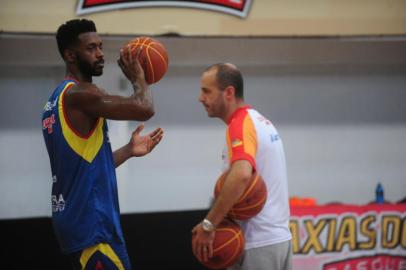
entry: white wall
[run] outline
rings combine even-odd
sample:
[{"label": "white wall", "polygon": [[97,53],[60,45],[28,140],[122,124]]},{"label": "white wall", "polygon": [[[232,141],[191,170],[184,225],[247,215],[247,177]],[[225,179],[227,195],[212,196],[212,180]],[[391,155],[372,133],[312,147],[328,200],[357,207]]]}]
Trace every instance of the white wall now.
[{"label": "white wall", "polygon": [[[245,68],[246,100],[270,118],[278,128],[284,141],[287,159],[290,192],[291,196],[306,196],[315,197],[319,203],[337,202],[363,204],[373,200],[375,187],[378,182],[383,183],[387,200],[395,202],[406,197],[406,131],[406,76],[395,72],[391,74],[360,71],[295,70],[279,72],[269,68],[267,72],[261,68]],[[220,169],[220,156],[224,138],[224,124],[217,119],[209,119],[198,101],[200,68],[181,68],[172,70],[165,79],[153,89],[155,96],[157,115],[147,124],[151,128],[161,125],[166,131],[166,139],[149,159],[133,160],[118,170],[120,178],[124,179],[120,187],[129,203],[122,204],[124,211],[151,211],[201,208],[206,207]],[[132,181],[138,173],[151,180],[151,183]],[[162,187],[158,201],[154,192]],[[133,194],[134,190],[142,191],[138,197]],[[122,144],[128,139],[123,135]],[[162,182],[158,179],[169,179]]]},{"label": "white wall", "polygon": [[[387,200],[394,202],[406,197],[406,76],[403,68],[379,68],[368,66],[353,68],[347,65],[319,67],[289,67],[289,63],[283,69],[267,66],[241,66],[245,76],[246,100],[270,118],[280,131],[286,150],[290,192],[292,196],[306,196],[315,197],[319,203],[337,202],[361,204],[367,203],[373,199],[375,186],[379,180],[383,183]],[[165,138],[149,157],[133,159],[118,168],[119,188],[121,208],[123,212],[135,212],[202,209],[209,205],[213,187],[220,170],[220,155],[224,137],[224,126],[219,120],[207,118],[204,110],[198,102],[200,66],[172,66],[163,80],[153,87],[157,115],[145,125],[147,131],[159,126],[165,129]],[[50,203],[51,177],[48,158],[41,134],[40,117],[42,106],[63,74],[62,66],[36,66],[34,62],[31,66],[0,66],[0,195],[0,218],[50,216]],[[109,91],[124,94],[129,93],[128,87],[114,62],[108,62],[103,77],[95,81]],[[123,122],[109,122],[113,148],[126,143],[130,133],[137,123]]]}]

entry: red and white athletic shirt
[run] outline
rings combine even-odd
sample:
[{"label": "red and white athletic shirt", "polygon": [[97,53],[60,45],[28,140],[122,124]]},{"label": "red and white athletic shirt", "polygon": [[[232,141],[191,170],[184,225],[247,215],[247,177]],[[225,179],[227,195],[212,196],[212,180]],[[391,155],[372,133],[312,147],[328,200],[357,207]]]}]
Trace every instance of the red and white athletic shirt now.
[{"label": "red and white athletic shirt", "polygon": [[236,110],[230,118],[228,124],[226,138],[226,146],[222,156],[223,158],[223,171],[227,170],[235,160],[246,160],[251,163],[253,167],[262,177],[266,184],[268,192],[267,202],[261,212],[256,216],[246,221],[240,222],[244,231],[246,242],[245,249],[249,249],[283,242],[291,239],[291,234],[289,228],[289,201],[285,157],[282,141],[277,131],[271,122],[255,110],[249,106],[245,106]]}]

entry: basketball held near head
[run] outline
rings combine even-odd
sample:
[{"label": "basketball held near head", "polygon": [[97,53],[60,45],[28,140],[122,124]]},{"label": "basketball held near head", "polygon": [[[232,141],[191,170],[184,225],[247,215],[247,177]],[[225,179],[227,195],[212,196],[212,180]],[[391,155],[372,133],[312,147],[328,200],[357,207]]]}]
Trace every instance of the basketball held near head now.
[{"label": "basketball held near head", "polygon": [[169,62],[168,55],[166,48],[163,43],[155,39],[150,37],[143,36],[130,40],[123,48],[123,50],[130,52],[134,57],[139,49],[139,60],[145,74],[145,79],[148,84],[153,84],[161,80],[167,71]]}]

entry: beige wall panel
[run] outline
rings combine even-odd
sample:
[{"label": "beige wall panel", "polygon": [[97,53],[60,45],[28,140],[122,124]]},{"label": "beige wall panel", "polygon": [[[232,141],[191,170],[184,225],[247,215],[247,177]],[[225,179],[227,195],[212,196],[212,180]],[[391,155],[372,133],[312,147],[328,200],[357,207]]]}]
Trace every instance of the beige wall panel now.
[{"label": "beige wall panel", "polygon": [[[151,8],[124,9],[90,14],[83,16],[94,20],[97,24],[99,32],[104,34],[125,35],[143,34],[148,35],[158,35],[173,32],[188,36],[204,35],[219,36],[285,36],[308,35],[406,35],[406,0],[400,0],[285,0],[253,0],[250,12],[245,19],[219,12],[190,8],[165,8],[161,7]],[[76,18],[77,1],[38,0],[34,1],[12,0],[0,0],[0,30],[6,32],[45,33],[53,33],[59,25],[69,19]]]}]

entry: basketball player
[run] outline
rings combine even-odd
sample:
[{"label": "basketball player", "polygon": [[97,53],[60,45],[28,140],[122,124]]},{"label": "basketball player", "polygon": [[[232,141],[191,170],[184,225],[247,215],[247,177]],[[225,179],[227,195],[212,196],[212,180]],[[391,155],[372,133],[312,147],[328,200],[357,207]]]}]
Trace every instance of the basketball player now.
[{"label": "basketball player", "polygon": [[205,108],[209,117],[218,117],[227,125],[226,148],[223,155],[224,169],[229,171],[222,189],[218,197],[204,220],[191,231],[196,236],[193,245],[193,252],[199,260],[206,261],[214,254],[212,245],[215,235],[215,229],[244,192],[250,178],[255,171],[263,178],[266,184],[268,193],[267,200],[261,212],[254,217],[246,221],[240,222],[246,240],[245,251],[237,263],[229,269],[236,270],[263,270],[267,269],[278,270],[286,270],[291,269],[291,234],[289,228],[289,215],[288,190],[284,152],[280,136],[272,123],[249,105],[244,102],[243,93],[243,78],[236,66],[226,63],[220,63],[208,67],[201,76],[201,90],[199,100]]},{"label": "basketball player", "polygon": [[143,125],[138,126],[132,134],[128,144],[112,153],[106,119],[147,121],[154,113],[152,96],[144,77],[144,73],[138,60],[139,51],[135,57],[130,54],[122,51],[118,63],[122,71],[131,83],[134,91],[130,97],[110,95],[92,83],[92,77],[103,75],[104,59],[101,39],[96,32],[95,24],[91,21],[83,19],[69,21],[59,27],[56,36],[59,51],[66,65],[66,76],[53,92],[44,108],[42,118],[43,134],[50,159],[53,183],[52,190],[52,218],[54,230],[61,248],[72,260],[75,269],[131,269],[130,262],[126,249],[121,227],[115,168],[131,157],[147,155],[163,138],[163,130],[159,128],[145,136],[141,136]]}]

